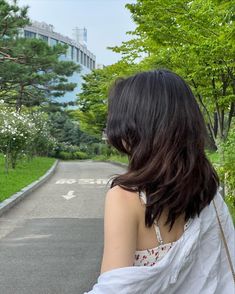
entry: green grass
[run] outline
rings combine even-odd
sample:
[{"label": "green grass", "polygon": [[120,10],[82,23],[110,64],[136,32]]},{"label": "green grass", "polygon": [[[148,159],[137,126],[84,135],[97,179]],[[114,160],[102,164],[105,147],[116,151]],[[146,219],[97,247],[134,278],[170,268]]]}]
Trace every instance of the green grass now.
[{"label": "green grass", "polygon": [[219,164],[220,162],[220,157],[218,152],[214,152],[206,151],[207,156],[212,163],[213,164]]},{"label": "green grass", "polygon": [[108,157],[104,155],[99,155],[95,156],[91,156],[91,159],[95,161],[99,161],[100,160],[104,161],[108,160]]},{"label": "green grass", "polygon": [[23,188],[36,180],[45,174],[48,169],[52,166],[55,161],[55,158],[39,157],[34,157],[31,161],[27,161],[27,159],[23,159],[19,161],[15,169],[9,169],[9,173],[5,175],[4,168],[4,158],[2,154],[0,154],[0,202],[9,197]]},{"label": "green grass", "polygon": [[108,157],[104,155],[100,155],[92,157],[92,160],[97,160],[108,161],[112,161],[122,163],[126,163],[127,165],[128,161],[128,158],[125,156],[113,155]]},{"label": "green grass", "polygon": [[113,155],[109,157],[109,160],[112,161],[124,163],[128,164],[128,160],[127,156],[123,156]]}]

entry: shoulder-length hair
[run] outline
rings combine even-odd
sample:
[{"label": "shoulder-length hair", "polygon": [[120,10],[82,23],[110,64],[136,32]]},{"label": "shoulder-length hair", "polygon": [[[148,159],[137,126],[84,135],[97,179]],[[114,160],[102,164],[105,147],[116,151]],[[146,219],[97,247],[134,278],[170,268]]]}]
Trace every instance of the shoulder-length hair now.
[{"label": "shoulder-length hair", "polygon": [[207,132],[203,117],[195,98],[190,88],[180,76],[168,70],[160,70],[142,72],[130,77],[118,80],[111,89],[108,101],[108,114],[106,130],[108,142],[119,151],[128,155],[129,161],[127,172],[120,175],[115,174],[112,178],[111,188],[117,185],[126,190],[136,192],[145,191],[147,199],[145,218],[146,227],[151,227],[155,219],[159,218],[163,210],[167,209],[168,215],[166,224],[170,224],[170,230],[178,216],[185,214],[185,221],[200,214],[203,208],[209,204],[215,195],[219,184],[218,175],[207,158],[204,151]]}]

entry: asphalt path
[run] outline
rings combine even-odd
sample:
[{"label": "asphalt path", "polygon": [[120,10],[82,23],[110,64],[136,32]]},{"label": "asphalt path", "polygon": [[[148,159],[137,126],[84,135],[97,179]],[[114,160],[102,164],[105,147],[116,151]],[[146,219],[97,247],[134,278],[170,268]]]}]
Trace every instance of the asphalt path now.
[{"label": "asphalt path", "polygon": [[103,219],[105,194],[109,188],[108,180],[113,174],[125,172],[125,168],[109,163],[88,161],[60,161],[56,172],[46,183],[0,217],[0,294],[79,294],[91,289],[99,274],[103,248]]}]

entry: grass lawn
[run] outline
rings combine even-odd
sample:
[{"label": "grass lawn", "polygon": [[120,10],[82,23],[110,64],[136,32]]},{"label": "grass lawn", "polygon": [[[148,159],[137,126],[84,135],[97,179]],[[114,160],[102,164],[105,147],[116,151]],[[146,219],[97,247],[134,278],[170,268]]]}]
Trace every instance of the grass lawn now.
[{"label": "grass lawn", "polygon": [[23,188],[36,180],[45,174],[48,169],[52,166],[55,161],[55,158],[39,157],[34,157],[31,162],[26,159],[19,161],[15,169],[9,169],[9,173],[5,175],[4,166],[4,158],[2,154],[0,154],[0,202],[9,197]]},{"label": "grass lawn", "polygon": [[126,164],[128,163],[128,159],[127,156],[125,156],[113,155],[108,157],[104,155],[98,155],[91,158],[91,159],[95,161],[96,160],[108,161],[112,161],[120,163],[126,163]]}]

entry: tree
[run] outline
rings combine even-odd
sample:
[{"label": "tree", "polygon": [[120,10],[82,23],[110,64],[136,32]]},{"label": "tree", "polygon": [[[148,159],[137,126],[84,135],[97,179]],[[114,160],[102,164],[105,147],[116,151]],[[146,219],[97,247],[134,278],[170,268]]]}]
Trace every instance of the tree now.
[{"label": "tree", "polygon": [[70,61],[60,61],[59,56],[65,52],[66,48],[59,44],[53,47],[51,47],[41,40],[35,39],[16,39],[16,40],[7,41],[11,43],[11,56],[16,57],[21,55],[21,62],[7,61],[3,62],[0,69],[1,85],[1,91],[0,96],[8,105],[14,105],[17,111],[20,111],[23,104],[28,107],[36,105],[39,105],[43,102],[48,101],[52,98],[62,96],[64,95],[66,91],[71,91],[76,87],[76,83],[69,83],[67,78],[75,72],[79,70],[80,66]]},{"label": "tree", "polygon": [[78,110],[71,111],[71,115],[76,121],[76,118],[79,122],[81,129],[97,139],[101,139],[102,135],[102,131],[105,129],[107,117],[107,101],[108,93],[110,88],[113,83],[117,78],[127,76],[137,71],[138,66],[132,63],[128,63],[124,61],[121,61],[117,63],[106,67],[102,69],[98,69],[94,70],[89,74],[83,77],[84,81],[82,85],[82,89],[81,93],[77,95],[77,100]]},{"label": "tree", "polygon": [[4,0],[0,0],[0,62],[2,62],[6,60],[19,61],[19,59],[17,59],[11,56],[9,50],[10,49],[5,42],[6,40],[11,39],[17,36],[19,32],[19,29],[29,24],[29,19],[27,15],[28,9],[28,7],[26,6],[22,8],[19,7],[16,0],[12,1],[13,5]]},{"label": "tree", "polygon": [[92,143],[94,140],[87,134],[81,131],[80,126],[78,122],[73,120],[70,116],[69,111],[65,111],[59,110],[57,111],[49,114],[50,127],[51,133],[56,138],[59,143],[67,143],[74,146],[80,146],[81,143]]},{"label": "tree", "polygon": [[[12,6],[1,0],[0,4],[4,11],[0,15],[0,22],[2,24],[2,34],[0,37],[0,50],[5,52],[1,54],[0,81],[0,97],[9,105],[13,105],[19,113],[23,105],[30,107],[36,105],[40,105],[44,102],[47,102],[56,97],[64,96],[65,92],[74,90],[77,84],[68,82],[68,77],[72,76],[74,72],[80,70],[80,66],[70,61],[60,61],[59,57],[66,52],[68,46],[60,44],[52,47],[42,40],[36,39],[29,39],[21,38],[19,34],[20,27],[28,23],[27,14],[27,8],[21,9],[16,6],[16,0]],[[22,21],[18,21],[20,17],[24,17]]]},{"label": "tree", "polygon": [[232,119],[235,114],[235,67],[234,58],[235,54],[234,37],[234,7],[232,1],[202,0],[195,0],[191,1],[179,0],[175,1],[167,0],[138,0],[133,4],[127,4],[126,6],[130,11],[137,26],[135,31],[129,33],[135,36],[131,41],[123,42],[121,46],[111,48],[116,52],[122,53],[125,60],[135,60],[145,54],[141,63],[143,69],[166,67],[182,75],[191,85],[193,89],[207,121],[208,127],[213,143],[217,146],[217,140],[225,140],[228,135]]}]

